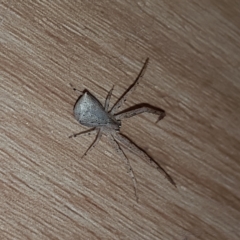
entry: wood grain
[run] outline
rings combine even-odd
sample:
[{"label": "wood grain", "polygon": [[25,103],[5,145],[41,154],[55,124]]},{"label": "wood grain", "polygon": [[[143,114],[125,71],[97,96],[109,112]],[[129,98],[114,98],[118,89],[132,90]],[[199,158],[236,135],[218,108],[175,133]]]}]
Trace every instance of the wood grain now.
[{"label": "wood grain", "polygon": [[[0,81],[1,119],[0,153],[0,239],[118,239],[207,240],[240,239],[240,156],[239,152],[240,142],[240,27],[240,6],[238,1],[215,1],[211,0],[197,1],[85,1],[4,1],[0,5]],[[146,57],[151,59],[144,77],[136,90],[126,102],[126,107],[141,103],[148,103],[166,110],[167,116],[156,125],[156,116],[147,114],[124,120],[121,131],[146,151],[171,174],[177,184],[177,190],[157,171],[129,151],[124,150],[131,162],[137,179],[140,202],[136,204],[132,182],[121,159],[105,138],[81,161],[81,156],[92,141],[94,137],[67,138],[72,134],[85,129],[75,121],[72,113],[73,107],[79,95],[72,90],[70,83],[80,90],[87,89],[103,102],[109,90],[115,86],[111,103],[112,105],[136,77]]]}]

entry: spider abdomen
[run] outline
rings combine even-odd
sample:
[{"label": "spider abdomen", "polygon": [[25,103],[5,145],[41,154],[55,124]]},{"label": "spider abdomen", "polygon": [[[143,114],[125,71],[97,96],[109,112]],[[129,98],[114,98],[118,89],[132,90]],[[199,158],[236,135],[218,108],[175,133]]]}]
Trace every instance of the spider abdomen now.
[{"label": "spider abdomen", "polygon": [[102,105],[93,95],[86,91],[79,99],[76,103],[74,107],[74,115],[77,121],[81,124],[90,127],[102,127],[100,126],[112,127],[115,129],[119,129],[120,127],[120,122],[115,119],[112,115],[105,111]]}]

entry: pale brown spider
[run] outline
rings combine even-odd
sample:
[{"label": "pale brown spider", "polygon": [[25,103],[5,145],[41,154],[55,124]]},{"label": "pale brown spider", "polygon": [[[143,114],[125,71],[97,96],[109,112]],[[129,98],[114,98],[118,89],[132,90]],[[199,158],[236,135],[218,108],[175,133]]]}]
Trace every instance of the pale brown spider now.
[{"label": "pale brown spider", "polygon": [[165,111],[161,109],[153,107],[147,104],[143,104],[134,108],[128,109],[119,113],[115,112],[123,105],[127,98],[130,93],[134,91],[139,81],[143,76],[147,66],[149,59],[147,58],[139,74],[134,82],[125,92],[109,111],[109,103],[113,89],[110,90],[105,101],[104,107],[92,94],[85,90],[76,103],[74,107],[74,115],[77,121],[81,124],[92,128],[86,131],[71,135],[70,138],[75,137],[82,134],[88,134],[97,131],[97,135],[94,141],[86,151],[83,155],[82,158],[86,155],[88,151],[95,147],[103,134],[107,135],[110,139],[112,144],[117,151],[122,157],[125,162],[134,185],[135,195],[138,202],[137,184],[135,176],[131,166],[129,160],[123,151],[120,145],[123,145],[131,151],[137,154],[160,172],[164,173],[168,180],[176,187],[176,184],[168,173],[153,159],[143,150],[139,147],[127,137],[120,132],[121,122],[122,119],[131,117],[145,112],[159,115],[158,122],[165,117]]}]

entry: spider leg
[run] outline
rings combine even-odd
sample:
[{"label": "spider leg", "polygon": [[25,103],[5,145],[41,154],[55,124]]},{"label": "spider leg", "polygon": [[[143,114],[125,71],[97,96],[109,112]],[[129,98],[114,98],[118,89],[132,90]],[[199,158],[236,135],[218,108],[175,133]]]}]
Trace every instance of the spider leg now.
[{"label": "spider leg", "polygon": [[113,107],[110,112],[113,116],[115,113],[122,105],[126,100],[129,94],[134,91],[138,84],[140,79],[142,78],[145,72],[149,59],[150,58],[147,58],[141,70],[133,84],[129,87],[121,97],[116,103]]},{"label": "spider leg", "polygon": [[110,100],[114,86],[113,86],[111,90],[109,92],[106,99],[104,107],[105,111],[108,111],[109,105]]},{"label": "spider leg", "polygon": [[165,171],[163,167],[162,167],[143,150],[140,148],[133,142],[124,135],[117,133],[115,136],[116,141],[120,142],[121,143],[127,147],[128,149],[134,153],[138,154],[141,157],[152,166],[158,170],[160,172],[164,173],[165,176],[169,181],[172,184],[176,187],[176,185],[174,181],[170,175]]},{"label": "spider leg", "polygon": [[146,113],[145,112],[154,114],[159,115],[157,122],[164,118],[165,116],[166,115],[164,110],[155,108],[150,106],[151,105],[147,105],[147,106],[138,107],[138,108],[123,112],[115,115],[116,120],[122,120],[124,118],[129,118],[142,113]]},{"label": "spider leg", "polygon": [[114,137],[115,135],[116,134],[112,135],[112,134],[110,135],[112,142],[113,146],[116,150],[118,154],[119,153],[124,161],[126,165],[127,169],[127,170],[129,174],[132,179],[134,187],[135,195],[137,203],[139,198],[138,199],[137,186],[137,182],[132,168],[128,158],[127,157],[117,141],[116,141]]},{"label": "spider leg", "polygon": [[80,90],[79,90],[76,88],[70,83],[70,85],[74,91],[77,91],[81,93],[81,94],[84,93]]},{"label": "spider leg", "polygon": [[94,128],[88,129],[88,130],[73,134],[74,135],[69,136],[69,138],[78,137],[76,136],[83,135],[90,135],[96,130],[95,126]]},{"label": "spider leg", "polygon": [[88,151],[89,151],[96,146],[99,141],[100,140],[102,135],[102,131],[101,128],[99,128],[97,134],[97,135],[94,141],[93,142],[85,152],[82,156],[81,159],[85,156],[87,155]]}]

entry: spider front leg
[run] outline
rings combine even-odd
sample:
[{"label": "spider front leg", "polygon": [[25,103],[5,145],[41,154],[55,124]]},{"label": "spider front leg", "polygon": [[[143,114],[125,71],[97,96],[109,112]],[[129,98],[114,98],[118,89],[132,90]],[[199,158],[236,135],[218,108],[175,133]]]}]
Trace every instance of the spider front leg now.
[{"label": "spider front leg", "polygon": [[150,106],[152,105],[144,104],[143,106],[143,103],[141,107],[134,108],[136,109],[127,110],[121,113],[115,115],[116,120],[122,120],[124,118],[129,118],[142,113],[150,113],[154,114],[159,115],[157,122],[164,118],[166,115],[164,110],[157,108]]},{"label": "spider front leg", "polygon": [[125,146],[131,151],[134,153],[135,153],[141,157],[160,172],[164,173],[164,174],[171,184],[173,184],[176,188],[176,185],[174,181],[170,175],[165,171],[163,167],[162,167],[143,150],[140,148],[134,143],[124,135],[120,134],[121,133],[116,133],[114,137],[115,137],[115,140],[121,143]]},{"label": "spider front leg", "polygon": [[136,79],[133,83],[125,92],[116,103],[112,108],[110,112],[113,116],[117,110],[123,105],[127,98],[136,88],[139,82],[143,76],[146,70],[148,64],[149,58],[147,58],[141,70]]},{"label": "spider front leg", "polygon": [[82,94],[83,92],[80,90],[76,88],[70,83],[70,85],[75,92],[77,91]]},{"label": "spider front leg", "polygon": [[127,170],[129,174],[132,179],[134,187],[135,195],[137,203],[139,198],[138,199],[137,186],[137,182],[132,168],[128,158],[127,157],[121,148],[119,144],[115,139],[115,137],[114,139],[115,134],[111,134],[110,136],[111,142],[116,151],[120,154],[126,165],[127,169]]}]

